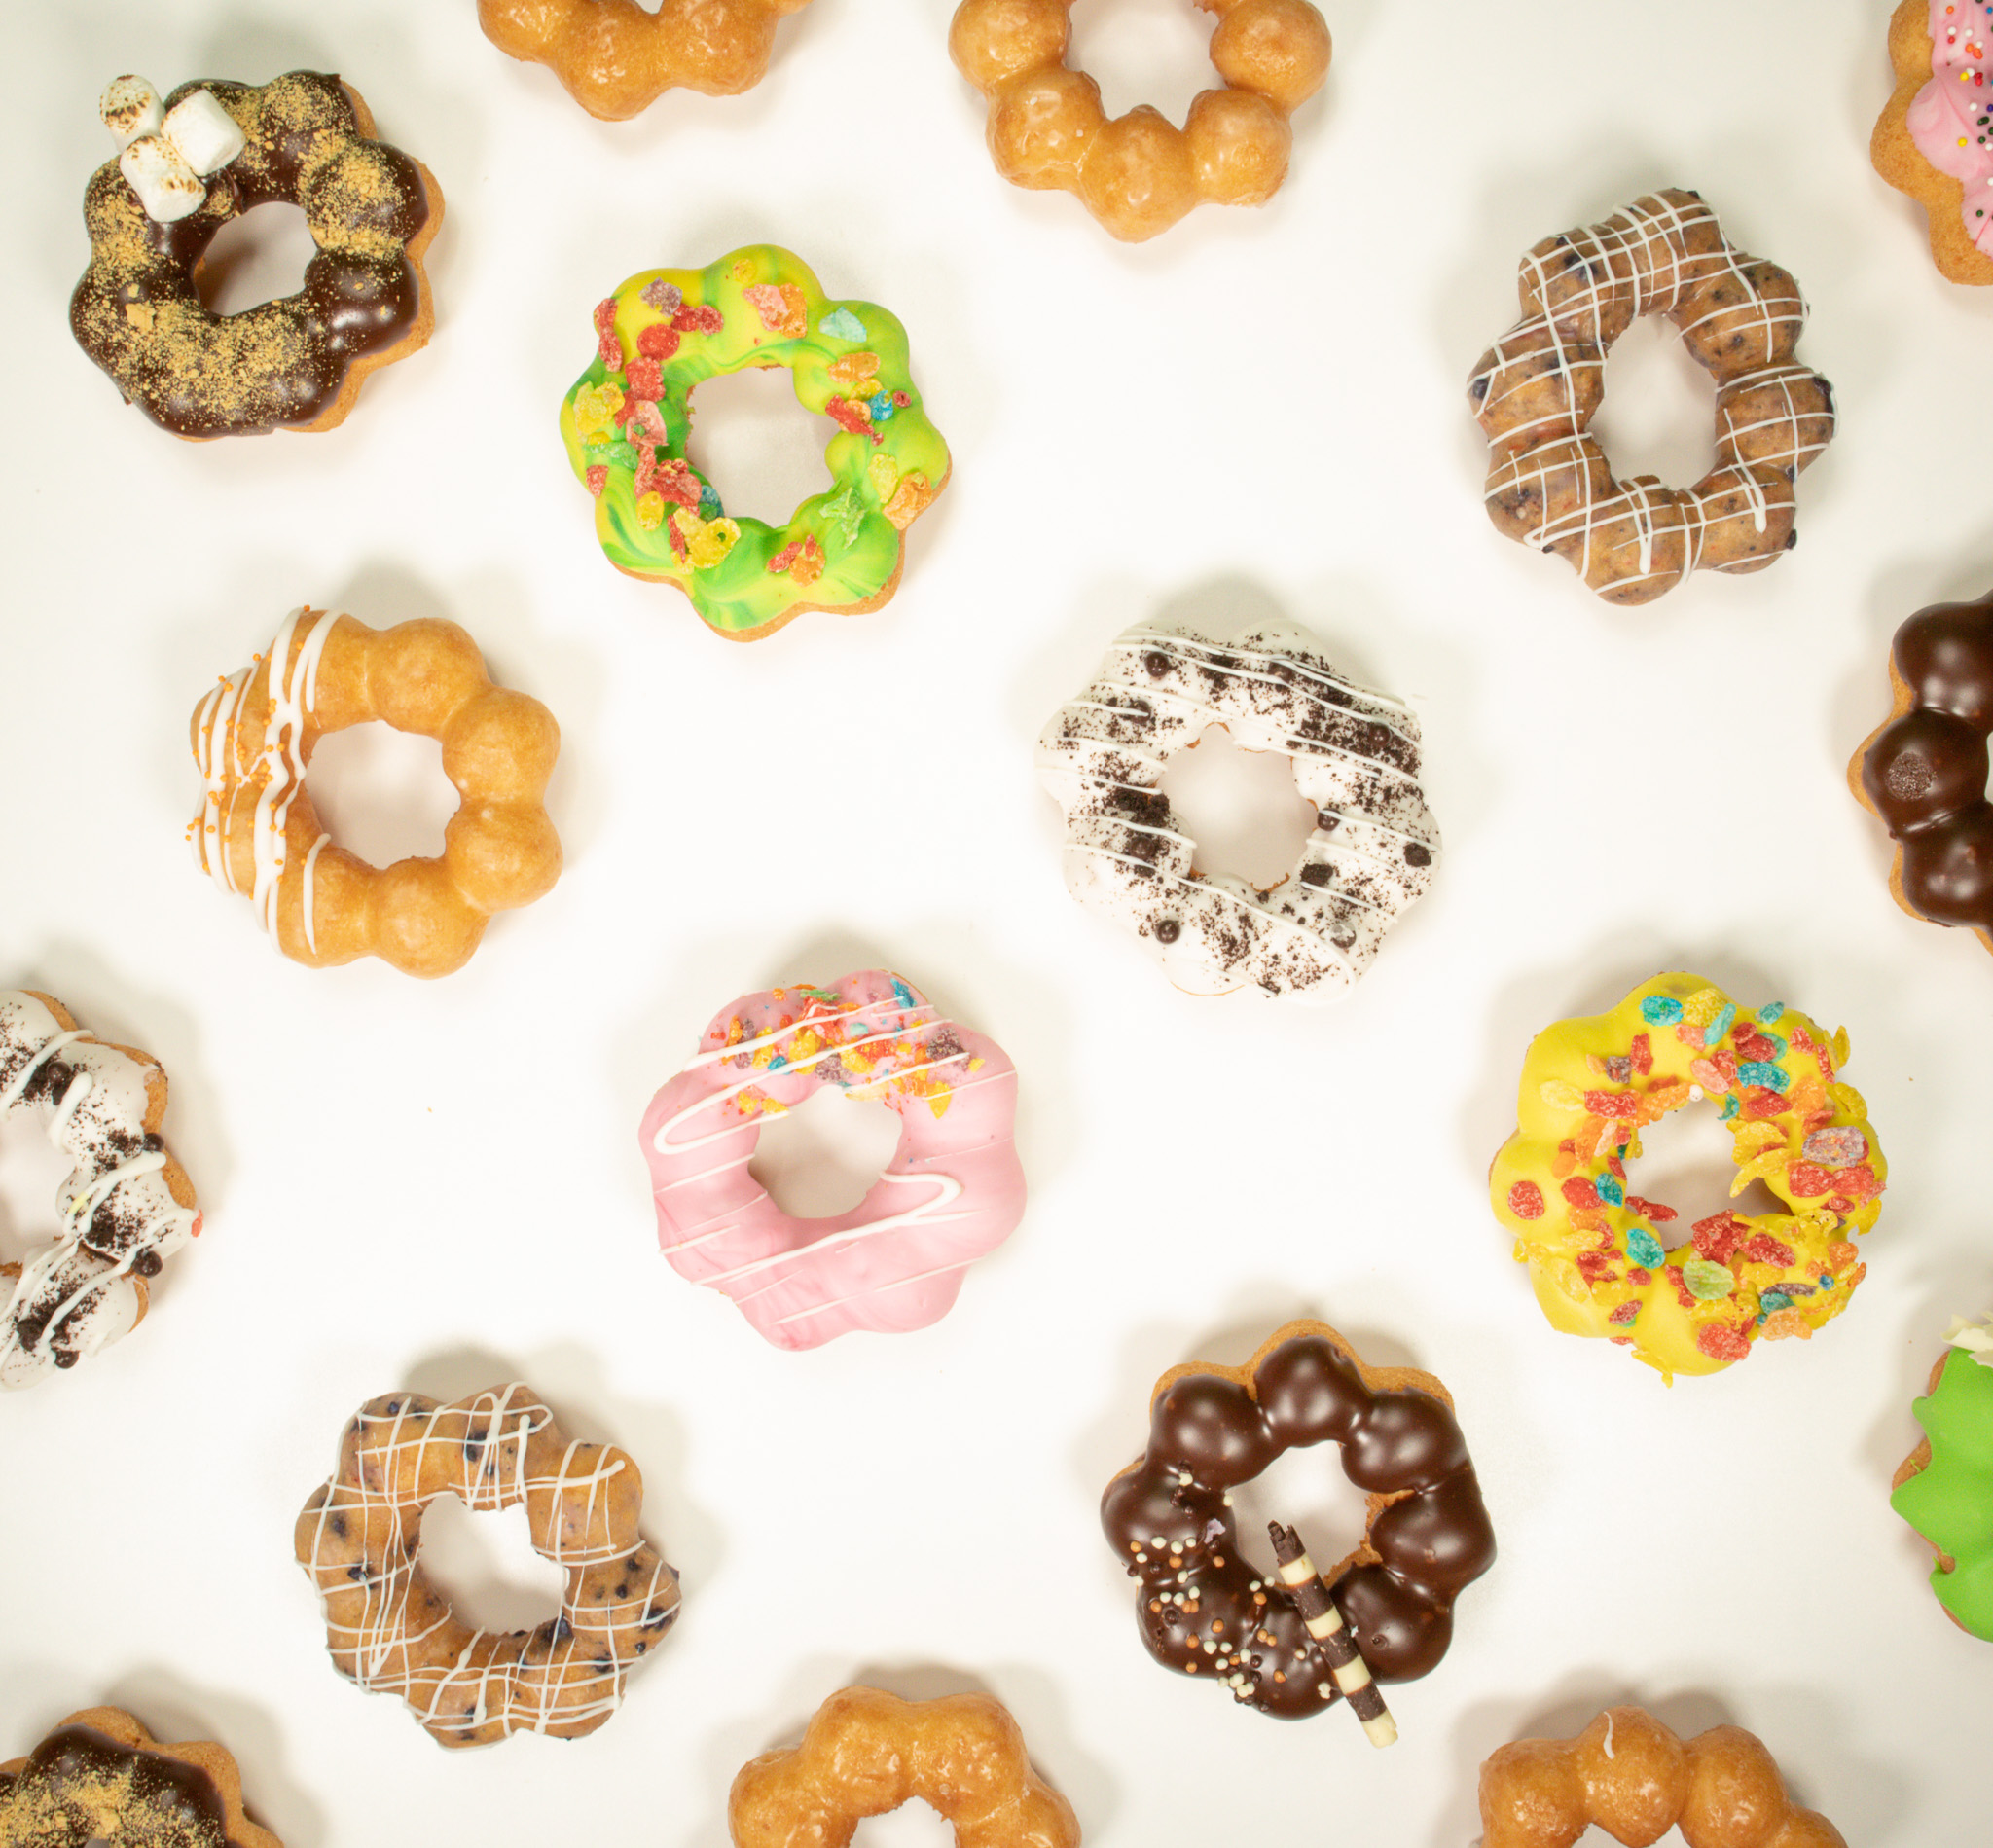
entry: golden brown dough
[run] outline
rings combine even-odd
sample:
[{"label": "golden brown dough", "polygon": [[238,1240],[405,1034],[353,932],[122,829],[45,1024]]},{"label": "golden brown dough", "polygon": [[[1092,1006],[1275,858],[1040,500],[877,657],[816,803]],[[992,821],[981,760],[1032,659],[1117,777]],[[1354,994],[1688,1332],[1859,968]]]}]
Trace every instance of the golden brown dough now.
[{"label": "golden brown dough", "polygon": [[1291,139],[1287,119],[1323,83],[1330,58],[1330,36],[1321,14],[1305,0],[1196,0],[1202,9],[1219,16],[1209,51],[1225,88],[1199,92],[1180,130],[1146,103],[1110,122],[1105,117],[1095,80],[1065,65],[1069,37],[1069,0],[963,0],[952,22],[949,47],[959,68],[989,101],[987,139],[998,172],[1016,186],[1072,191],[1116,238],[1137,242],[1162,232],[1202,201],[1257,206],[1273,196],[1286,176]]},{"label": "golden brown dough", "polygon": [[988,1694],[964,1694],[914,1703],[869,1687],[852,1686],[831,1695],[815,1714],[800,1747],[766,1754],[741,1768],[729,1796],[729,1827],[735,1848],[846,1848],[860,1820],[923,1799],[952,1825],[957,1848],[1077,1848],[1081,1835],[1070,1805],[1033,1773],[1020,1730],[1006,1709]]},{"label": "golden brown dough", "polygon": [[1933,257],[1941,273],[1957,284],[1978,285],[1993,283],[1993,261],[1979,251],[1967,228],[1963,181],[1937,168],[1915,145],[1908,127],[1909,108],[1934,75],[1929,0],[1902,0],[1891,18],[1888,42],[1897,86],[1875,126],[1870,146],[1871,163],[1888,184],[1915,199],[1925,209]]},{"label": "golden brown dough", "polygon": [[1672,1730],[1640,1708],[1609,1708],[1573,1740],[1524,1739],[1501,1748],[1482,1764],[1478,1789],[1485,1848],[1572,1848],[1594,1823],[1628,1848],[1647,1848],[1677,1825],[1688,1848],[1847,1848],[1843,1835],[1822,1816],[1792,1806],[1775,1764],[1757,1738],[1734,1725],[1718,1725],[1684,1743]]}]

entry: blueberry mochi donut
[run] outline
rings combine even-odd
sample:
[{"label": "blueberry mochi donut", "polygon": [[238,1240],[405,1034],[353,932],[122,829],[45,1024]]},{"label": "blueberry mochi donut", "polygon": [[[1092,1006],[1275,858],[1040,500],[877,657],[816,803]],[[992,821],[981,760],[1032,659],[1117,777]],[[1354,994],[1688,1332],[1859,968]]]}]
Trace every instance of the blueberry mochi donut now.
[{"label": "blueberry mochi donut", "polygon": [[[1522,1067],[1516,1133],[1494,1158],[1490,1178],[1494,1212],[1515,1238],[1514,1257],[1529,1264],[1539,1302],[1553,1325],[1568,1333],[1610,1339],[1663,1374],[1708,1374],[1747,1358],[1757,1341],[1806,1337],[1841,1312],[1866,1273],[1853,1240],[1875,1223],[1888,1172],[1861,1096],[1836,1075],[1849,1051],[1845,1029],[1830,1035],[1805,1015],[1779,1002],[1747,1010],[1700,976],[1678,972],[1656,976],[1605,1014],[1557,1023],[1536,1038]],[[1641,1158],[1640,1132],[1677,1109],[1709,1101],[1733,1132],[1734,1196],[1760,1179],[1789,1211],[1753,1216],[1724,1210],[1684,1226],[1675,1208],[1631,1192],[1626,1164]]]},{"label": "blueberry mochi donut", "polygon": [[[863,301],[829,301],[809,267],[787,250],[760,244],[737,250],[702,271],[653,270],[633,276],[595,308],[596,357],[563,399],[560,423],[571,465],[596,500],[596,535],[612,563],[631,575],[671,584],[686,594],[709,628],[734,640],[757,639],[810,609],[857,614],[884,605],[899,583],[907,528],[947,485],[949,449],[926,416],[912,377],[905,329],[888,310]],[[781,526],[725,512],[716,489],[686,460],[694,391],[702,380],[748,368],[787,368],[800,403],[836,425],[824,456],[835,487],[806,499]]]}]

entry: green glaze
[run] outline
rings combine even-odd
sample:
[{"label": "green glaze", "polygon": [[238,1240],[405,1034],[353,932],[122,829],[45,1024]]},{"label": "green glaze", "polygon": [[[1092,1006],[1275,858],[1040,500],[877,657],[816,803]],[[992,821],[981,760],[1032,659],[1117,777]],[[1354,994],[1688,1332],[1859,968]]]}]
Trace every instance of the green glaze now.
[{"label": "green glaze", "polygon": [[[870,302],[826,300],[811,269],[786,250],[761,244],[735,251],[702,271],[655,270],[629,278],[610,299],[619,365],[610,367],[602,350],[562,399],[560,426],[574,473],[597,493],[596,534],[611,562],[626,572],[676,585],[715,631],[741,640],[767,634],[806,609],[862,610],[886,601],[900,573],[905,527],[938,493],[950,471],[948,447],[925,416],[910,372],[905,331],[894,316]],[[810,411],[844,419],[824,453],[834,488],[805,500],[781,527],[745,516],[728,520],[710,484],[684,464],[693,390],[705,380],[747,367],[789,369],[798,400]],[[719,327],[685,326],[668,354],[671,323],[717,309]],[[682,497],[700,496],[696,509],[669,497],[654,481],[661,468]],[[659,367],[655,417],[641,409],[652,363]]]},{"label": "green glaze", "polygon": [[1971,1634],[1993,1642],[1993,1369],[1977,1364],[1972,1355],[1960,1349],[1948,1355],[1934,1393],[1913,1402],[1913,1409],[1931,1443],[1930,1465],[1894,1491],[1891,1504],[1923,1538],[1957,1562],[1952,1572],[1934,1568],[1931,1583],[1943,1608]]}]

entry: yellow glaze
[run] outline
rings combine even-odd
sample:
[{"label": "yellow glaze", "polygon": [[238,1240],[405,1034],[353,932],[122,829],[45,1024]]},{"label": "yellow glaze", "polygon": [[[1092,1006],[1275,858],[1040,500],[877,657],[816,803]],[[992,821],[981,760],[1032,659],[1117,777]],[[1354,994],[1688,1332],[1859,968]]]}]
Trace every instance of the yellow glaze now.
[{"label": "yellow glaze", "polygon": [[[1858,1093],[1835,1076],[1849,1050],[1844,1029],[1830,1037],[1808,1017],[1778,1002],[1751,1012],[1699,976],[1680,972],[1657,975],[1606,1014],[1561,1022],[1537,1036],[1523,1065],[1516,1132],[1496,1156],[1489,1175],[1494,1212],[1515,1237],[1515,1259],[1529,1263],[1540,1307],[1561,1331],[1612,1339],[1665,1375],[1713,1373],[1747,1356],[1755,1340],[1809,1336],[1841,1310],[1866,1271],[1851,1240],[1874,1225],[1888,1171]],[[1640,1131],[1675,1109],[1709,1101],[1733,1130],[1734,1196],[1759,1178],[1791,1211],[1753,1216],[1721,1212],[1690,1224],[1668,1206],[1628,1191],[1626,1164],[1641,1157]]]}]

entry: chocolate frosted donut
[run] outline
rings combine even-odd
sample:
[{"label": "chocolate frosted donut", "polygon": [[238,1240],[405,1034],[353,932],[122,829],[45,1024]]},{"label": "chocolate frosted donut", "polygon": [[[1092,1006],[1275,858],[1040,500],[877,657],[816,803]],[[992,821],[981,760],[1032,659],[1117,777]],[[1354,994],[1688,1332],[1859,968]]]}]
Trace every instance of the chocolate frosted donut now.
[{"label": "chocolate frosted donut", "polygon": [[1906,620],[1895,636],[1890,665],[1895,703],[1891,717],[1862,744],[1848,767],[1850,785],[1859,800],[1884,820],[1898,845],[1890,889],[1905,911],[1939,924],[1971,927],[1993,950],[1993,807],[1987,800],[1989,732],[1993,734],[1993,592],[1975,602],[1932,605]]},{"label": "chocolate frosted donut", "polygon": [[[433,177],[419,162],[372,138],[374,123],[364,101],[336,76],[298,71],[259,88],[212,79],[182,85],[165,99],[168,108],[202,91],[210,93],[246,138],[242,151],[209,178],[199,207],[168,223],[155,221],[115,160],[92,175],[84,202],[92,257],[71,302],[71,328],[87,354],[156,422],[188,439],[264,432],[277,425],[322,431],[344,420],[367,373],[426,344],[434,320],[420,257],[441,223],[444,201]],[[196,280],[204,254],[222,225],[271,200],[302,207],[317,247],[300,292],[231,315],[216,315],[202,305]]]},{"label": "chocolate frosted donut", "polygon": [[1257,1476],[1286,1450],[1330,1441],[1341,1446],[1344,1472],[1369,1498],[1364,1536],[1355,1552],[1322,1575],[1377,1681],[1416,1680],[1435,1667],[1450,1645],[1453,1602],[1494,1561],[1494,1540],[1471,1462],[1443,1386],[1414,1368],[1368,1368],[1334,1328],[1307,1320],[1283,1325],[1240,1369],[1198,1363],[1173,1368],[1156,1383],[1147,1451],[1109,1484],[1101,1505],[1104,1529],[1127,1570],[1141,1584],[1137,1611],[1144,1644],[1157,1660],[1183,1674],[1212,1676],[1241,1702],[1284,1719],[1323,1712],[1338,1695],[1327,1662],[1306,1629],[1293,1594],[1277,1576],[1262,1576],[1240,1553],[1231,1491]]}]

